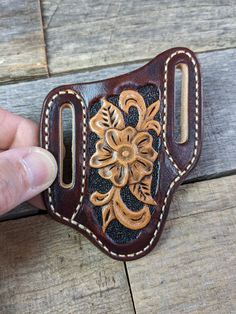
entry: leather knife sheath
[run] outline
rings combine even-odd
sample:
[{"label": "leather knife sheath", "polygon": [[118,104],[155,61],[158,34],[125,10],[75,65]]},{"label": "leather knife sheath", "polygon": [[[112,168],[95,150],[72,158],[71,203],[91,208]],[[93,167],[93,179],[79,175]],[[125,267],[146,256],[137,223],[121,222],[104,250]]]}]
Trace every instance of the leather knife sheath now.
[{"label": "leather knife sheath", "polygon": [[[199,64],[193,52],[186,48],[173,48],[160,54],[144,66],[127,74],[95,82],[74,84],[57,87],[48,94],[43,105],[40,135],[41,146],[51,152],[57,160],[59,170],[55,181],[43,194],[45,204],[51,216],[58,221],[78,230],[106,254],[118,260],[133,260],[144,256],[154,248],[163,230],[173,193],[197,163],[201,149],[202,129],[201,81]],[[65,148],[63,113],[66,109],[70,111],[71,138],[69,146]],[[176,95],[176,72],[178,68],[182,74],[181,93],[179,104]],[[180,123],[178,140],[175,135],[177,127],[176,118],[178,110]],[[66,178],[66,171],[71,174]],[[71,156],[66,162],[67,155]]]}]

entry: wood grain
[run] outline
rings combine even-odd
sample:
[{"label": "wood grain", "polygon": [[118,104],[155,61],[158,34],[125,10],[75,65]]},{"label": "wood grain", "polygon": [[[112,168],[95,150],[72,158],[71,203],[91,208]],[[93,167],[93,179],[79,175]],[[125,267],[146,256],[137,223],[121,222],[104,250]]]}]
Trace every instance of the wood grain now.
[{"label": "wood grain", "polygon": [[22,0],[18,1],[12,0],[2,0],[0,3],[0,27],[1,31],[0,48],[0,82],[10,81],[36,77],[47,75],[47,66],[45,54],[45,50],[39,2],[36,0]]},{"label": "wood grain", "polygon": [[[235,79],[236,73],[236,49],[228,49],[230,50],[204,53],[198,56],[201,64],[203,85],[204,121],[204,134],[203,149],[201,159],[197,167],[189,177],[195,179],[204,176],[219,175],[223,172],[231,171],[236,169],[236,139],[235,135],[236,115],[235,109],[236,87],[236,83]],[[84,72],[68,75],[55,77],[29,82],[0,86],[0,106],[12,112],[34,120],[39,121],[43,100],[49,91],[59,85],[68,84],[78,82],[85,82],[107,78],[125,73],[135,69],[143,64],[135,64],[113,67],[91,72]]]},{"label": "wood grain", "polygon": [[147,313],[192,313],[200,314],[219,313],[236,313],[235,293],[236,287],[236,259],[235,255],[236,245],[236,176],[232,176],[186,185],[176,193],[175,200],[171,207],[177,207],[177,211],[172,212],[158,246],[148,255],[142,259],[127,263],[128,274],[135,306],[136,314]]},{"label": "wood grain", "polygon": [[219,210],[229,209],[236,206],[236,174],[231,176],[226,176],[221,178],[208,180],[195,183],[197,184],[187,184],[181,185],[176,193],[173,198],[170,208],[169,219],[175,219],[181,217],[187,217],[191,215],[214,211]]},{"label": "wood grain", "polygon": [[[235,225],[236,176],[232,176],[185,185],[177,193],[161,241],[152,253],[139,260],[127,263],[128,274],[135,306],[136,313],[234,313],[236,309],[234,294],[236,287],[236,276],[235,241],[236,229]],[[39,216],[1,223],[0,242],[0,312],[5,313],[127,313],[133,313],[133,310],[123,263],[108,258],[77,232],[52,220],[46,216]]]},{"label": "wood grain", "polygon": [[[236,139],[235,135],[236,115],[235,107],[236,89],[236,83],[235,79],[236,73],[236,49],[230,49],[225,51],[210,52],[201,54],[199,56],[202,68],[203,84],[204,120],[204,133],[203,148],[200,160],[197,166],[189,176],[188,180],[197,180],[221,175],[228,172],[234,172],[236,169]],[[20,115],[39,121],[40,113],[43,101],[47,93],[53,88],[59,85],[80,82],[96,80],[113,76],[130,71],[140,66],[142,64],[134,64],[130,65],[113,67],[91,72],[83,72],[71,75],[61,76],[40,80],[4,86],[0,86],[0,102],[2,107]],[[20,210],[15,210],[0,219],[7,219],[16,215],[19,216],[21,211],[25,215],[37,213],[37,210],[27,205],[23,205]]]},{"label": "wood grain", "polygon": [[45,215],[1,223],[0,242],[0,313],[14,314],[37,313],[57,313],[133,313],[133,307],[123,263],[114,261],[99,251],[83,237],[73,230],[54,221]]},{"label": "wood grain", "polygon": [[198,52],[236,47],[236,4],[234,0],[228,1],[218,0],[213,2],[209,0],[192,1],[182,1],[178,0],[170,1],[161,0],[135,1],[118,0],[114,2],[97,0],[81,1],[61,0],[63,1],[42,0],[45,33],[50,73],[58,73],[115,64],[152,58],[158,53],[173,46],[186,46]]},{"label": "wood grain", "polygon": [[[128,279],[123,263],[108,258],[77,232],[52,220],[46,214],[0,223],[0,313],[134,313],[132,298],[137,313],[206,313],[227,314],[236,312],[235,292],[236,288],[235,230],[236,190],[236,175],[182,185],[174,196],[168,220],[161,241],[151,254],[140,260],[127,263]],[[143,61],[172,46],[187,46],[197,52],[210,51],[199,55],[203,73],[204,117],[205,138],[200,163],[187,179],[192,181],[225,175],[236,171],[236,139],[235,135],[236,115],[235,107],[236,89],[236,49],[223,49],[236,47],[236,2],[219,0],[213,3],[209,0],[191,1],[124,1],[112,2],[100,1],[42,0],[45,32],[50,73],[57,74],[91,68],[95,70],[24,83],[0,86],[0,106],[13,112],[38,121],[43,100],[47,93],[57,85],[102,79],[130,71],[142,65]],[[0,4],[0,82],[5,82],[36,78],[47,75],[47,66],[38,0],[2,0]],[[38,210],[27,204],[22,205],[0,219],[4,220],[38,214]],[[130,293],[128,278],[131,285],[132,299]],[[115,66],[124,62],[128,65]],[[107,65],[112,66],[96,70]]]}]

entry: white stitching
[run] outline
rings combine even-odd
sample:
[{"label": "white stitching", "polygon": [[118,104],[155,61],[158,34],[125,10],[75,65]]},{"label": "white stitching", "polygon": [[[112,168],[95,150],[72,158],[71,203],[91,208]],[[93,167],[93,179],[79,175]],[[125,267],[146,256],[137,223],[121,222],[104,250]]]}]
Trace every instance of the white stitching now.
[{"label": "white stitching", "polygon": [[[186,54],[190,59],[194,67],[195,77],[195,87],[196,91],[195,96],[195,133],[194,150],[193,155],[189,163],[183,171],[180,170],[176,164],[175,166],[178,171],[178,175],[171,182],[166,194],[161,211],[157,225],[152,238],[147,246],[143,249],[137,252],[132,253],[128,254],[118,254],[108,249],[97,237],[93,232],[83,225],[71,219],[70,222],[75,225],[80,229],[86,232],[108,253],[113,256],[123,258],[127,257],[132,258],[139,255],[144,253],[145,251],[149,249],[156,237],[160,228],[162,220],[163,219],[167,201],[171,191],[175,185],[191,166],[195,160],[197,155],[197,149],[199,141],[198,129],[199,113],[199,99],[198,88],[199,84],[198,77],[198,70],[196,62],[190,53],[183,50],[179,50],[169,56],[165,63],[164,84],[164,104],[163,127],[163,134],[164,132],[163,140],[165,148],[166,153],[171,157],[167,148],[165,139],[166,121],[167,95],[167,77],[168,63],[175,55],[180,54]],[[83,108],[83,126],[84,130],[83,133],[86,137],[86,113],[85,106],[82,100],[79,95],[73,92],[79,100],[80,98]],[[68,222],[68,219],[60,214],[56,213],[54,208],[51,194],[51,190],[49,187],[48,192],[50,206],[53,212],[62,219]],[[84,192],[85,176],[85,162],[86,140],[83,140],[83,144],[85,148],[83,151],[83,163],[84,161],[83,170],[83,177],[82,181],[83,193],[81,192],[82,196]],[[57,94],[52,97],[51,103],[49,101],[48,108],[46,111],[45,121],[48,117],[49,113],[48,109],[51,107],[52,101],[59,95]],[[81,197],[76,209],[76,213],[73,214],[72,218],[76,216],[77,213],[82,202],[83,197]],[[47,143],[45,140],[45,148],[48,149],[49,139]],[[59,94],[67,93],[68,91],[64,92],[59,92]]]},{"label": "white stitching", "polygon": [[163,113],[164,111],[163,118],[163,133],[162,131],[163,144],[168,157],[171,162],[177,170],[180,175],[181,171],[178,166],[175,162],[170,154],[167,144],[166,139],[166,126],[167,108],[167,83],[168,79],[167,75],[168,69],[168,64],[171,59],[176,55],[181,53],[185,53],[182,49],[171,54],[171,56],[167,58],[164,68],[164,91],[163,96],[164,108]]},{"label": "white stitching", "polygon": [[74,95],[81,101],[83,110],[83,146],[82,148],[83,152],[83,156],[82,175],[82,179],[81,190],[81,194],[79,202],[73,215],[71,220],[74,220],[79,210],[83,200],[84,194],[85,185],[86,167],[86,140],[87,134],[86,130],[87,126],[86,121],[86,109],[85,105],[83,101],[77,93]]},{"label": "white stitching", "polygon": [[[58,96],[66,94],[70,94],[75,95],[75,97],[79,100],[82,105],[83,117],[83,139],[86,139],[86,107],[83,100],[82,99],[77,93],[71,90],[64,90],[66,91],[61,91],[53,96],[51,101],[48,104],[48,106],[46,110],[45,119],[45,130],[44,128],[45,134],[45,147],[48,151],[49,147],[49,113],[53,102]],[[75,211],[74,212],[70,221],[74,223],[74,219],[78,212],[82,203],[84,195],[86,170],[86,140],[83,140],[83,148],[82,146],[83,154],[82,176],[81,192],[80,199]],[[48,191],[49,203],[52,210],[55,214],[66,221],[69,221],[68,218],[65,217],[56,212],[55,213],[55,209],[53,205],[52,194],[51,188],[49,188]]]},{"label": "white stitching", "polygon": [[[165,63],[164,70],[165,71],[164,78],[164,91],[163,95],[164,101],[164,110],[163,121],[164,125],[163,126],[163,130],[162,134],[164,147],[169,159],[177,170],[180,175],[185,173],[181,172],[181,171],[178,166],[174,161],[171,155],[167,146],[166,137],[166,126],[167,106],[167,83],[168,77],[167,79],[168,65],[169,62],[175,55],[184,53],[185,54],[189,57],[194,66],[195,78],[196,82],[195,83],[195,97],[196,101],[195,112],[196,116],[195,117],[195,139],[198,139],[198,112],[199,98],[198,89],[199,85],[198,78],[198,71],[196,62],[189,52],[185,52],[184,50],[179,50],[173,53],[172,53],[170,57],[168,57]],[[195,147],[199,144],[195,145]]]}]

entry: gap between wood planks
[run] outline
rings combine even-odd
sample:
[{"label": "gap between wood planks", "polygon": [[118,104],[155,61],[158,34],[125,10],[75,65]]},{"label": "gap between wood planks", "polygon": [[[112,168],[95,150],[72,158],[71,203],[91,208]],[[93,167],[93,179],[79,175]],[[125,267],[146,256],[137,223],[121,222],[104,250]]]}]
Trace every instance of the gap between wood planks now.
[{"label": "gap between wood planks", "polygon": [[[236,8],[234,5],[229,6],[221,3],[218,7],[210,2],[197,4],[193,0],[179,7],[179,1],[173,1],[169,3],[162,1],[157,5],[155,0],[150,0],[145,2],[120,0],[115,3],[101,3],[95,5],[96,1],[73,3],[69,0],[53,2],[41,0],[45,35],[49,60],[49,68],[51,73],[65,73],[68,69],[72,70],[84,68],[89,69],[99,65],[121,64],[125,61],[139,60],[146,60],[172,46],[184,46],[189,47],[198,52],[214,51],[223,48],[231,48],[235,47],[234,31],[236,26],[234,16]],[[60,42],[63,36],[63,44]]]},{"label": "gap between wood planks", "polygon": [[[222,3],[213,6],[211,2],[197,4],[192,0],[186,5],[179,6],[178,0],[167,3],[161,0],[157,7],[155,0],[150,0],[145,2],[120,0],[112,4],[104,2],[97,5],[95,0],[87,2],[73,3],[69,0],[57,1],[35,0],[22,0],[19,9],[11,5],[7,6],[5,0],[1,12],[3,27],[3,38],[7,45],[2,47],[4,65],[2,69],[0,78],[6,85],[10,81],[28,80],[31,76],[38,77],[47,76],[49,71],[54,74],[62,74],[78,72],[82,69],[86,71],[92,71],[106,67],[128,63],[146,61],[172,46],[186,46],[197,52],[206,52],[235,48],[235,38],[234,33],[236,26],[234,17],[236,10],[236,6]],[[9,21],[8,16],[11,16],[11,24],[4,23]],[[34,43],[28,36],[31,32]],[[27,25],[33,25],[30,30]],[[40,69],[36,69],[40,63]],[[41,50],[37,52],[39,46]]]},{"label": "gap between wood planks", "polygon": [[[13,208],[13,213],[7,214],[0,217],[0,223],[3,222],[13,220],[17,220],[35,216],[46,215],[48,215],[47,211],[45,210],[38,209],[27,203],[23,203],[23,204],[19,206],[28,206],[32,207],[32,211],[28,211],[25,213],[20,211],[15,213]],[[178,191],[186,186],[206,181],[211,181],[217,179],[230,177],[234,177],[235,174],[236,176],[236,170],[233,171],[225,172],[223,172],[215,176],[213,175],[199,178],[197,177],[188,181],[184,181],[176,191],[175,193],[178,193]],[[188,215],[179,217],[169,217],[168,220],[172,220],[182,218],[193,215],[196,215],[200,213],[193,213]],[[232,208],[230,207],[231,208],[226,208],[228,209]]]},{"label": "gap between wood planks", "polygon": [[[235,139],[232,135],[236,121],[236,117],[233,113],[235,94],[233,79],[235,76],[235,49],[201,54],[199,58],[202,65],[203,82],[204,122],[204,137],[202,154],[198,165],[190,174],[185,183],[191,183],[234,174],[236,172],[235,147]],[[113,75],[119,75],[122,73],[131,71],[138,67],[137,63],[133,65],[107,68],[103,70],[95,72],[83,72],[69,76],[65,76],[57,77],[24,83],[14,84],[7,86],[0,86],[0,98],[6,100],[2,105],[4,109],[9,110],[15,113],[32,119],[38,121],[43,100],[48,91],[56,86],[79,81],[91,81],[95,77],[99,79]],[[22,217],[27,217],[33,215],[40,214],[38,209],[24,205],[6,216],[0,218],[0,220],[16,219]],[[232,92],[228,93],[222,93],[222,81],[224,81],[224,89]],[[14,99],[18,99],[17,103]],[[227,106],[223,105],[227,102]]]},{"label": "gap between wood planks", "polygon": [[50,76],[48,63],[47,46],[45,38],[45,35],[43,23],[42,9],[42,5],[41,0],[37,0],[38,2],[39,13],[40,19],[40,26],[42,35],[42,39],[44,44],[44,51],[46,64],[47,76],[48,77]]},{"label": "gap between wood planks", "polygon": [[127,279],[127,283],[129,288],[130,296],[132,302],[134,313],[136,314],[136,310],[134,298],[131,285],[128,271],[127,267],[127,263],[126,262],[122,262],[124,263],[125,274]]},{"label": "gap between wood planks", "polygon": [[[10,305],[24,309],[32,307],[32,312],[37,308],[46,295],[50,305],[60,291],[64,289],[68,296],[78,291],[75,299],[64,298],[59,306],[65,309],[69,306],[80,306],[93,295],[97,306],[100,291],[109,300],[105,306],[110,307],[114,306],[110,302],[118,303],[122,306],[129,306],[129,312],[146,313],[148,308],[157,309],[163,313],[187,313],[192,304],[196,305],[199,310],[204,309],[206,314],[209,306],[212,312],[221,314],[225,307],[229,310],[233,305],[233,289],[234,285],[233,260],[233,243],[234,221],[233,212],[230,208],[235,209],[235,202],[236,176],[229,176],[218,179],[205,181],[181,186],[175,195],[165,229],[157,248],[153,250],[150,254],[142,259],[122,264],[106,257],[83,237],[73,230],[44,217],[30,218],[24,221],[8,222],[3,223],[1,242],[3,246],[2,275],[4,279],[2,304],[6,307]],[[92,270],[99,265],[102,275],[106,283],[105,292],[98,272]],[[21,283],[21,289],[14,285],[9,285],[15,281]],[[191,277],[196,281],[196,288],[190,285]],[[126,295],[126,303],[119,298]],[[94,286],[92,293],[86,287]],[[11,289],[12,294],[6,293],[6,289]],[[25,233],[20,231],[26,226]],[[87,275],[87,280],[80,281]],[[182,219],[176,219],[180,214]],[[97,281],[101,286],[96,287]],[[32,300],[32,293],[36,296]],[[186,288],[189,292],[186,297]],[[216,307],[219,311],[213,311]]]},{"label": "gap between wood planks", "polygon": [[[65,71],[58,73],[50,73],[48,63],[48,57],[46,58],[47,62],[48,72],[48,77],[59,77],[69,75],[84,73],[88,72],[91,73],[93,72],[120,66],[126,66],[137,65],[137,66],[134,70],[148,63],[149,62],[159,54],[155,54],[152,58],[148,58],[140,59],[132,61],[128,61],[113,63],[105,65],[92,66],[85,68],[78,69]],[[236,46],[234,47],[219,49],[217,49],[205,51],[201,51],[197,53],[197,56],[201,56],[203,54],[214,52],[225,51],[233,49],[236,49]],[[22,78],[18,81],[19,80],[15,81],[15,83],[23,82],[27,82],[40,79],[40,77],[36,78],[38,77],[33,77],[33,79],[27,78],[26,79]],[[10,81],[8,82],[4,82],[0,84],[2,85],[6,85],[14,83],[14,82]],[[46,54],[47,57],[47,46],[45,46]],[[172,47],[171,45],[170,48]]]},{"label": "gap between wood planks", "polygon": [[[131,70],[134,71],[143,66],[149,62],[154,58],[158,55],[157,54],[152,57],[153,58],[148,58],[131,61],[127,61],[104,65],[98,66],[91,66],[91,67],[72,70],[65,71],[58,73],[50,73],[48,64],[48,60],[46,46],[45,47],[46,62],[47,70],[47,76],[45,77],[44,75],[35,77],[27,76],[15,78],[14,80],[10,81],[4,81],[0,83],[0,86],[8,85],[12,85],[22,83],[38,81],[38,80],[50,78],[58,78],[69,75],[76,75],[88,73],[92,73],[98,71],[102,71],[107,69],[111,69],[115,67],[129,67],[137,65]],[[210,53],[218,52],[229,51],[233,49],[236,49],[236,46],[231,48],[228,48],[211,50],[198,52],[196,55],[201,57],[203,55]],[[130,72],[124,72],[118,75],[122,75]]]},{"label": "gap between wood planks", "polygon": [[189,184],[203,181],[208,180],[218,179],[219,178],[231,176],[236,174],[236,169],[232,169],[234,170],[225,171],[214,174],[203,176],[195,177],[188,179],[188,176],[186,179],[183,183],[182,185],[185,184]]}]

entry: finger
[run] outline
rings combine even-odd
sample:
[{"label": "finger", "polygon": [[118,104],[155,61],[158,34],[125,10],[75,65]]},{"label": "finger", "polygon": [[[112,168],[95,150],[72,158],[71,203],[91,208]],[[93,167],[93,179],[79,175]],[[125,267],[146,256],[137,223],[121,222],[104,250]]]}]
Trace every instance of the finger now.
[{"label": "finger", "polygon": [[37,124],[32,121],[28,119],[23,118],[0,108],[0,123],[1,127],[0,138],[0,150],[5,150],[11,148],[27,146],[38,146],[38,128]]},{"label": "finger", "polygon": [[[32,121],[18,116],[0,108],[0,120],[2,132],[0,134],[0,153],[10,148],[24,147],[29,146],[38,146],[39,142],[38,133],[38,125]],[[41,195],[38,195],[29,201],[32,205],[41,209],[46,209]]]},{"label": "finger", "polygon": [[50,186],[55,179],[57,171],[57,165],[55,160],[51,153],[41,148],[35,147],[31,147],[27,148],[21,148],[9,150],[1,153],[0,156],[0,214],[2,214],[13,208],[19,204],[34,197]]}]

